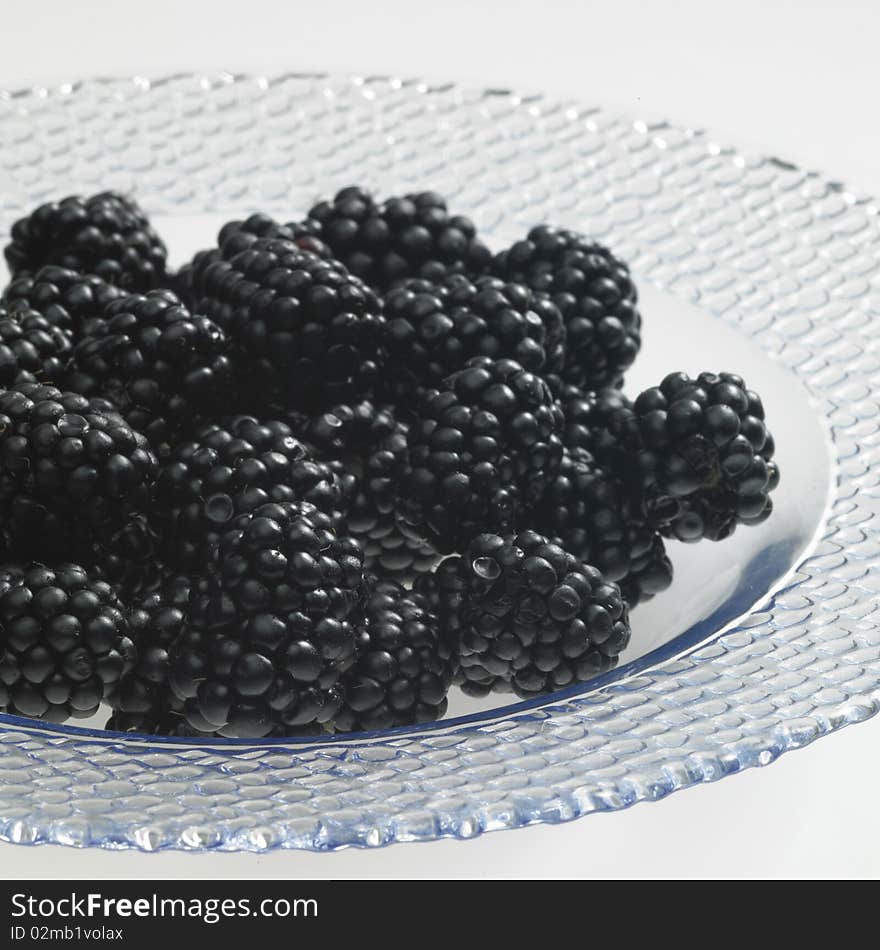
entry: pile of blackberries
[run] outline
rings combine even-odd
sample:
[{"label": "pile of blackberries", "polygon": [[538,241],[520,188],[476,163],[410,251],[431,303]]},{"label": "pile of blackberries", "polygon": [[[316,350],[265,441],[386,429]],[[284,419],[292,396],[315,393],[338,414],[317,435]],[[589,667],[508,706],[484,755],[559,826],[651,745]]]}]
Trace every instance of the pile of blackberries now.
[{"label": "pile of blackberries", "polygon": [[262,737],[390,728],[438,719],[454,683],[473,696],[495,691],[530,697],[576,684],[613,666],[630,639],[629,611],[669,587],[673,575],[664,540],[718,540],[768,517],[779,476],[760,398],[732,373],[672,374],[631,401],[622,393],[623,377],[642,345],[636,288],[626,264],[580,234],[543,225],[494,256],[471,223],[431,191],[380,200],[351,186],[290,224],[261,213],[225,224],[217,241],[174,274],[159,236],[133,200],[111,192],[44,205],[15,224],[5,254],[12,275],[0,305],[0,709],[57,722],[111,707],[110,729],[184,736]]}]

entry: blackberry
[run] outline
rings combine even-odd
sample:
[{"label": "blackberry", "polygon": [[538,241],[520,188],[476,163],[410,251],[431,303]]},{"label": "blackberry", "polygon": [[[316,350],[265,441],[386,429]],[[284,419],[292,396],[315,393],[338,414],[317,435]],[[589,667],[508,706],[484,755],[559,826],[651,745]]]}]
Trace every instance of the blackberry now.
[{"label": "blackberry", "polygon": [[310,252],[328,260],[333,256],[330,250],[320,237],[321,226],[317,221],[308,220],[281,225],[267,214],[258,212],[251,215],[245,220],[233,220],[224,225],[218,235],[217,246],[221,249],[224,259],[229,259],[250,246],[256,238],[284,239],[294,244],[301,250]]},{"label": "blackberry", "polygon": [[632,408],[632,402],[617,388],[607,387],[591,392],[585,392],[578,388],[561,382],[558,378],[549,378],[548,384],[557,400],[565,418],[564,443],[567,447],[585,449],[593,456],[602,453],[602,443],[609,420],[618,410]]},{"label": "blackberry", "polygon": [[366,394],[377,382],[383,362],[382,339],[384,320],[378,299],[362,282],[348,273],[342,265],[300,250],[290,241],[257,238],[250,246],[227,261],[212,261],[197,276],[204,295],[198,309],[214,319],[241,349],[251,377],[265,394],[296,407],[311,408],[358,394]]},{"label": "blackberry", "polygon": [[356,641],[350,616],[358,604],[363,581],[362,552],[355,541],[335,536],[329,517],[307,503],[268,504],[241,518],[224,536],[220,545],[219,576],[207,629],[192,628],[179,638],[171,654],[171,687],[184,706],[184,716],[192,728],[231,737],[257,738],[275,731],[287,732],[332,720],[343,705],[339,680],[355,660]]},{"label": "blackberry", "polygon": [[641,392],[631,408],[624,407],[611,414],[601,438],[600,462],[623,478],[640,498],[664,535],[686,541],[720,540],[732,534],[737,524],[754,525],[764,520],[772,511],[771,493],[779,483],[779,470],[773,459],[774,443],[764,421],[764,409],[759,395],[747,389],[741,377],[733,374],[703,372],[695,380],[683,373],[670,373],[661,384]]},{"label": "blackberry", "polygon": [[614,666],[630,638],[627,607],[616,584],[608,582],[599,571],[534,531],[526,531],[514,537],[483,534],[475,538],[457,565],[464,584],[459,680],[465,692],[477,695],[511,690],[524,698],[582,682]]},{"label": "blackberry", "polygon": [[163,557],[182,571],[197,572],[205,569],[215,558],[221,536],[238,517],[271,502],[306,501],[332,517],[335,525],[339,527],[354,489],[352,476],[334,472],[329,465],[314,458],[309,447],[293,435],[291,427],[278,420],[260,420],[243,414],[198,427],[191,440],[178,443],[163,466],[158,481],[153,520],[160,535],[165,539]]},{"label": "blackberry", "polygon": [[530,525],[583,562],[594,565],[606,579],[626,586],[630,606],[668,588],[672,580],[671,564],[666,557],[662,540],[645,513],[619,480],[600,469],[586,449],[565,447],[559,471],[549,484],[544,496],[530,517]]},{"label": "blackberry", "polygon": [[10,313],[23,310],[32,310],[42,314],[49,324],[69,334],[74,342],[87,335],[101,318],[106,307],[112,302],[125,296],[125,292],[94,275],[84,274],[57,266],[46,266],[33,275],[13,279],[4,292],[3,303]]},{"label": "blackberry", "polygon": [[309,211],[309,219],[320,223],[322,239],[351,272],[379,291],[386,290],[402,279],[417,277],[438,281],[450,274],[462,273],[473,278],[486,272],[492,254],[477,236],[473,222],[466,217],[450,215],[444,199],[436,193],[426,192],[390,198],[380,205],[363,188],[352,186],[340,190],[332,201],[322,201]]},{"label": "blackberry", "polygon": [[122,528],[133,514],[148,510],[158,466],[143,436],[130,428],[118,414],[94,407],[86,397],[37,383],[20,383],[0,393],[0,520],[10,548],[23,556],[35,547],[46,555],[69,556],[86,537],[108,537]]},{"label": "blackberry", "polygon": [[154,589],[166,572],[166,567],[160,559],[160,540],[147,514],[131,514],[120,527],[103,532],[88,545],[82,557],[101,579],[106,580],[124,603],[128,603]]},{"label": "blackberry", "polygon": [[191,315],[171,291],[157,290],[144,295],[130,295],[110,303],[104,312],[104,316],[76,346],[66,377],[67,388],[88,396],[100,395],[109,400],[132,426],[146,435],[156,450],[163,450],[170,439],[189,428],[200,416],[217,414],[231,401],[232,371],[225,333],[207,317]]},{"label": "blackberry", "polygon": [[47,264],[56,265],[83,273],[92,273],[110,283],[131,291],[145,291],[161,285],[165,277],[167,252],[163,243],[140,208],[133,200],[112,192],[105,192],[86,199],[75,196],[40,206],[30,216],[20,219],[12,226],[12,241],[5,249],[6,260],[13,275],[36,271]]},{"label": "blackberry", "polygon": [[0,305],[0,387],[8,387],[18,381],[34,381],[51,382],[59,379],[71,352],[71,340],[66,332],[53,325],[40,314],[28,309],[17,309],[10,314]]},{"label": "blackberry", "polygon": [[492,267],[493,273],[505,280],[526,284],[534,291],[548,294],[561,311],[567,330],[565,363],[562,373],[564,380],[583,389],[594,389],[615,384],[634,361],[641,344],[641,318],[637,305],[637,292],[627,267],[608,250],[576,233],[543,225],[532,229],[525,240],[519,241],[495,257]]},{"label": "blackberry", "polygon": [[438,387],[447,376],[463,368],[468,359],[478,356],[515,359],[528,371],[540,374],[555,372],[561,369],[565,331],[559,311],[547,297],[535,297],[527,288],[490,277],[480,278],[474,283],[462,276],[455,276],[428,292],[422,289],[422,281],[409,282],[386,294],[385,305],[389,388],[399,400],[426,388]]},{"label": "blackberry", "polygon": [[282,225],[266,214],[256,212],[243,221],[235,220],[226,223],[219,232],[216,247],[197,252],[193,259],[178,270],[171,282],[172,289],[191,310],[196,308],[202,293],[200,277],[210,263],[229,259],[250,246],[256,238],[273,238],[291,241],[301,250],[305,250],[327,259],[332,257],[330,250],[319,238],[320,226],[315,222],[307,220],[303,222]]},{"label": "blackberry", "polygon": [[656,594],[668,589],[673,580],[673,566],[667,554],[662,536],[655,533],[649,551],[639,559],[638,563],[634,564],[629,574],[618,582],[623,597],[631,611],[637,606],[648,601]]},{"label": "blackberry", "polygon": [[557,378],[548,380],[566,419],[563,439],[565,450],[559,474],[550,486],[531,522],[532,528],[547,534],[584,561],[596,565],[609,580],[618,582],[630,609],[669,587],[672,580],[672,567],[653,517],[645,509],[640,495],[630,490],[626,482],[612,471],[606,471],[593,456],[606,454],[609,440],[606,428],[611,417],[619,411],[632,409],[632,402],[616,387],[606,387],[593,392],[585,392]]},{"label": "blackberry", "polygon": [[169,651],[180,636],[188,629],[189,615],[190,583],[184,578],[171,577],[161,583],[158,588],[137,598],[128,612],[129,635],[137,650],[136,662],[107,693],[106,700],[118,716],[117,726],[124,726],[124,717],[141,718],[143,731],[155,731],[155,728],[145,729],[151,719],[158,725],[171,711],[174,700],[169,683],[170,662]]},{"label": "blackberry", "polygon": [[107,583],[91,578],[83,567],[70,563],[50,568],[36,562],[21,566],[0,566],[0,704],[11,713],[58,722],[91,715],[135,661],[136,654],[122,607]]},{"label": "blackberry", "polygon": [[366,569],[394,573],[422,572],[431,568],[437,559],[436,548],[417,531],[407,529],[397,520],[398,484],[408,465],[408,426],[393,408],[366,400],[353,404],[340,404],[306,422],[301,430],[305,439],[312,444],[323,458],[333,460],[356,483],[341,530],[357,539],[364,548]]},{"label": "blackberry", "polygon": [[409,432],[410,465],[400,482],[400,521],[432,539],[442,552],[459,551],[476,535],[490,528],[508,529],[539,501],[561,462],[563,417],[544,382],[513,361],[477,357],[445,381],[441,388],[424,393],[419,405],[419,418]]},{"label": "blackberry", "polygon": [[169,287],[178,298],[190,311],[195,312],[198,308],[201,297],[201,276],[211,264],[224,260],[220,248],[209,248],[197,252],[191,260],[179,268],[169,279]]},{"label": "blackberry", "polygon": [[441,634],[437,618],[423,595],[405,589],[394,581],[372,579],[370,592],[363,609],[363,617],[357,628],[358,660],[343,679],[344,705],[334,718],[337,731],[372,730],[432,721],[441,717],[447,709],[447,697],[454,671],[454,652]]}]

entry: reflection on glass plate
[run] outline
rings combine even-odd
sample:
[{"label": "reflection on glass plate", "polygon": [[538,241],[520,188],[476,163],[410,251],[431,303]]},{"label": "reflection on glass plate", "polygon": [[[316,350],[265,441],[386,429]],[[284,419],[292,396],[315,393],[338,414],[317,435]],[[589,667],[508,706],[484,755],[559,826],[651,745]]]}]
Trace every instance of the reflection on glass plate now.
[{"label": "reflection on glass plate", "polygon": [[776,439],[783,478],[772,519],[721,544],[671,545],[675,585],[633,614],[633,640],[619,668],[591,683],[531,702],[502,707],[503,698],[453,697],[446,721],[382,734],[317,741],[215,742],[127,737],[0,716],[0,836],[15,841],[146,848],[317,849],[460,836],[617,808],[758,764],[877,709],[880,644],[870,569],[876,556],[878,368],[872,340],[880,239],[875,206],[791,165],[722,148],[704,133],[651,123],[573,102],[396,80],[285,76],[272,79],[184,76],[158,80],[94,81],[59,89],[0,93],[0,228],[44,198],[111,187],[135,191],[180,260],[208,242],[226,218],[258,208],[292,219],[318,198],[356,180],[385,193],[429,186],[449,194],[456,208],[472,215],[498,248],[542,220],[591,233],[631,262],[642,292],[646,345],[627,386],[633,393],[673,370],[734,369],[762,394]]}]

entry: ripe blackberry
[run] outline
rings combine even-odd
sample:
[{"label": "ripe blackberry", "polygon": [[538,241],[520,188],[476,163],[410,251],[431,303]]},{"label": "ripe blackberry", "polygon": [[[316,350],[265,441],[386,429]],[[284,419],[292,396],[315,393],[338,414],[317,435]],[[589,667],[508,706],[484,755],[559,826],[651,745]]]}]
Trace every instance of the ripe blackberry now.
[{"label": "ripe blackberry", "polygon": [[518,517],[530,510],[539,500],[558,469],[562,454],[561,434],[564,420],[545,383],[513,361],[477,357],[445,381],[441,388],[424,393],[419,405],[419,418],[409,432],[410,466],[400,481],[399,518],[412,529],[423,532],[444,552],[460,551],[476,535],[490,528],[509,529]]},{"label": "ripe blackberry", "polygon": [[197,311],[201,298],[201,284],[200,277],[207,269],[210,264],[224,260],[220,248],[208,248],[197,252],[192,259],[178,269],[168,280],[169,287],[182,303],[192,312]]},{"label": "ripe blackberry", "polygon": [[350,616],[358,603],[363,582],[362,553],[356,542],[334,535],[329,517],[307,503],[268,504],[243,517],[223,537],[220,548],[219,577],[208,630],[193,628],[179,638],[171,654],[171,686],[176,696],[184,702],[184,715],[190,726],[204,732],[216,731],[225,736],[255,738],[332,720],[343,704],[338,680],[355,661],[356,640]]},{"label": "ripe blackberry", "polygon": [[584,449],[594,456],[602,453],[602,443],[609,420],[618,410],[632,408],[632,402],[618,388],[606,387],[595,391],[585,392],[578,388],[561,382],[558,378],[548,378],[548,383],[559,404],[565,418],[564,443],[567,447]]},{"label": "ripe blackberry", "polygon": [[82,566],[65,564],[52,568],[34,562],[25,566],[0,566],[0,704],[10,713],[57,722],[92,715],[134,662],[136,653],[121,604],[105,582],[91,578]]},{"label": "ripe blackberry", "polygon": [[165,277],[167,252],[163,243],[140,208],[133,200],[110,191],[85,199],[75,196],[40,206],[30,216],[20,219],[12,226],[12,241],[5,249],[6,260],[14,277],[23,272],[34,272],[49,263],[83,273],[92,273],[109,282],[130,291],[145,291],[161,285]]},{"label": "ripe blackberry", "polygon": [[3,302],[9,312],[24,310],[33,310],[43,315],[50,325],[68,333],[74,342],[87,335],[110,303],[125,296],[125,292],[94,275],[84,274],[57,266],[46,266],[32,276],[24,276],[13,280],[4,291]]},{"label": "ripe blackberry", "polygon": [[669,588],[673,578],[673,566],[667,554],[662,536],[655,533],[650,549],[632,568],[629,574],[618,582],[623,597],[631,611],[637,606],[648,601],[656,594]]},{"label": "ripe blackberry", "polygon": [[267,214],[258,212],[251,215],[246,219],[229,221],[220,230],[217,240],[217,246],[221,249],[224,259],[229,259],[249,247],[256,238],[283,239],[295,244],[300,250],[307,251],[329,260],[333,256],[330,250],[320,237],[321,226],[318,222],[307,219],[302,222],[279,223]]},{"label": "ripe blackberry", "polygon": [[160,557],[160,546],[159,539],[147,514],[131,514],[120,527],[103,532],[88,543],[81,557],[96,575],[109,583],[122,601],[127,604],[153,590],[167,571]]},{"label": "ripe blackberry", "polygon": [[353,404],[341,404],[307,421],[301,430],[305,439],[314,446],[322,458],[333,460],[354,480],[355,486],[340,530],[354,537],[363,545],[366,569],[393,573],[422,572],[431,568],[436,560],[438,551],[417,531],[407,530],[397,520],[398,484],[408,465],[408,426],[392,407],[378,405],[368,400]]},{"label": "ripe blackberry", "polygon": [[562,374],[566,381],[584,389],[594,389],[615,384],[633,362],[641,346],[641,319],[637,304],[637,293],[626,265],[612,255],[610,251],[576,233],[542,225],[532,229],[525,240],[519,241],[495,257],[492,267],[493,273],[505,280],[526,284],[534,291],[548,294],[561,311],[567,330],[565,363]]},{"label": "ripe blackberry", "polygon": [[373,579],[357,630],[358,659],[343,679],[344,705],[335,718],[336,731],[371,730],[434,721],[445,713],[455,665],[454,652],[441,634],[437,618],[423,595],[405,589],[394,581]]},{"label": "ripe blackberry", "polygon": [[144,295],[130,295],[110,303],[104,312],[104,316],[76,346],[66,377],[66,387],[88,396],[100,395],[109,400],[132,426],[145,434],[158,452],[176,435],[190,428],[199,417],[220,412],[232,398],[232,370],[225,333],[207,317],[191,315],[171,291],[157,290]]},{"label": "ripe blackberry", "polygon": [[197,276],[204,295],[199,309],[214,319],[240,348],[251,376],[265,394],[296,407],[310,408],[369,391],[377,382],[383,362],[382,335],[384,323],[378,298],[361,282],[336,262],[323,260],[285,240],[257,238],[250,246],[227,261],[212,261]]},{"label": "ripe blackberry", "polygon": [[192,310],[196,309],[202,294],[201,276],[210,263],[230,259],[250,246],[256,238],[273,238],[291,241],[301,250],[308,251],[326,259],[332,258],[331,250],[319,239],[320,225],[309,220],[282,225],[266,214],[256,212],[243,221],[237,220],[227,222],[219,232],[216,247],[197,252],[193,259],[178,270],[171,282],[171,287],[181,300]]},{"label": "ripe blackberry", "polygon": [[[129,635],[136,648],[137,658],[132,667],[109,689],[105,698],[117,715],[143,718],[145,727],[150,719],[158,723],[168,715],[174,702],[169,683],[170,662],[169,651],[180,635],[189,628],[189,615],[190,583],[187,579],[172,577],[163,580],[156,589],[137,598],[128,611],[128,623]],[[123,725],[123,720],[119,719],[116,725]]]},{"label": "ripe blackberry", "polygon": [[425,389],[440,386],[447,376],[463,368],[468,359],[478,356],[514,359],[528,371],[541,375],[560,370],[562,363],[565,332],[560,312],[547,297],[536,298],[527,288],[490,277],[480,278],[474,283],[459,274],[425,292],[420,281],[407,282],[386,294],[385,303],[389,390],[400,400]]},{"label": "ripe blackberry", "polygon": [[737,524],[753,525],[762,522],[772,511],[771,493],[779,483],[779,470],[773,459],[774,443],[764,421],[764,409],[759,395],[747,389],[741,377],[733,374],[703,372],[695,380],[683,373],[669,374],[660,385],[641,392],[631,408],[622,408],[611,414],[600,442],[600,462],[626,480],[665,535],[690,542],[705,538],[720,540],[732,534]]},{"label": "ripe blackberry", "polygon": [[424,573],[415,578],[412,589],[423,597],[432,613],[437,619],[441,637],[445,643],[449,644],[455,655],[457,668],[460,649],[466,583],[460,568],[460,559],[456,554],[437,563],[432,571]]},{"label": "ripe blackberry", "polygon": [[341,523],[348,505],[354,479],[344,473],[335,473],[329,465],[316,459],[307,445],[295,437],[290,427],[278,420],[260,420],[243,414],[203,425],[194,432],[192,439],[177,444],[163,465],[157,484],[157,497],[152,520],[164,540],[163,557],[182,571],[199,572],[214,561],[221,536],[237,518],[270,502],[305,501],[331,516],[336,526]]},{"label": "ripe blackberry", "polygon": [[644,600],[668,587],[672,580],[671,564],[665,556],[662,540],[638,503],[618,478],[603,471],[585,449],[565,447],[559,472],[550,482],[542,499],[530,516],[529,524],[581,561],[596,566],[607,580],[623,585],[626,580],[629,606],[634,606],[633,600]]},{"label": "ripe blackberry", "polygon": [[492,254],[477,236],[473,222],[466,217],[450,215],[444,199],[436,193],[426,192],[390,198],[380,205],[363,188],[352,186],[340,190],[332,201],[322,201],[309,211],[309,219],[320,223],[322,239],[351,272],[379,291],[386,290],[400,280],[417,276],[437,282],[449,274],[462,273],[474,278],[486,272]]},{"label": "ripe blackberry", "polygon": [[485,533],[475,538],[457,565],[465,584],[462,619],[461,664],[459,679],[465,692],[482,696],[491,691],[511,691],[524,698],[582,682],[614,666],[630,637],[627,607],[616,584],[608,582],[596,568],[579,562],[578,558],[534,531],[526,531],[512,538]]},{"label": "ripe blackberry", "polygon": [[17,309],[10,314],[0,305],[0,387],[7,387],[14,384],[17,380],[51,382],[59,379],[71,352],[71,340],[66,332],[53,325],[40,314],[28,309]]},{"label": "ripe blackberry", "polygon": [[132,514],[148,509],[158,465],[143,436],[130,428],[118,414],[94,407],[86,397],[37,383],[20,383],[0,393],[0,514],[9,545],[22,556],[36,548],[46,555],[69,556],[83,536],[106,537],[123,528]]}]

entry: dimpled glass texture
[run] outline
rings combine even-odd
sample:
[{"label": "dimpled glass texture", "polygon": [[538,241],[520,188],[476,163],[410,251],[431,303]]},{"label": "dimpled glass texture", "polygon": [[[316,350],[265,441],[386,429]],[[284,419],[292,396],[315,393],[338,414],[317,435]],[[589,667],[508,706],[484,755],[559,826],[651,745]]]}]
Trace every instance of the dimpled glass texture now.
[{"label": "dimpled glass texture", "polygon": [[[457,837],[618,809],[759,765],[878,711],[880,636],[876,619],[880,356],[874,326],[879,308],[880,224],[875,203],[783,161],[726,148],[705,132],[622,114],[588,103],[414,81],[290,74],[271,78],[225,75],[89,81],[56,87],[0,91],[0,230],[43,200],[113,188],[133,192],[164,232],[168,221],[232,217],[259,208],[293,217],[338,187],[360,181],[387,193],[431,187],[446,194],[455,210],[472,215],[498,247],[542,220],[586,231],[631,262],[640,286],[697,313],[702,325],[740,340],[786,380],[821,435],[821,447],[784,475],[778,497],[797,496],[797,471],[815,468],[824,480],[819,505],[803,505],[808,536],[755,600],[691,625],[688,633],[590,683],[543,699],[383,734],[329,739],[212,742],[127,736],[0,716],[0,838],[14,842],[146,849],[325,849]],[[680,572],[667,604],[689,599],[689,579]],[[805,437],[776,425],[779,448]]]}]

